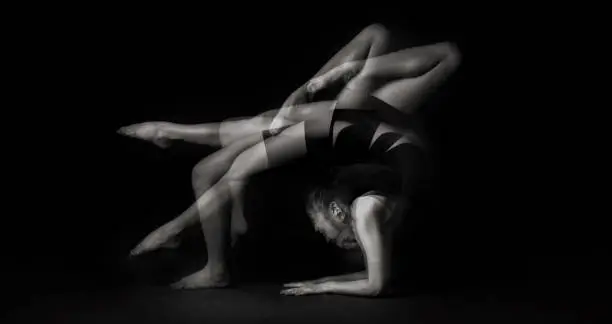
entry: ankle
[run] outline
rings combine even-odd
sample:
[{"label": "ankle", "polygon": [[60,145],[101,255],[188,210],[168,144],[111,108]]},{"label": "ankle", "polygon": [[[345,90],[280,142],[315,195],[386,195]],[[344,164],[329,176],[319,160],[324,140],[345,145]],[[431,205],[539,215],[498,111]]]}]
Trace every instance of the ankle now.
[{"label": "ankle", "polygon": [[158,131],[160,136],[167,139],[174,140],[180,139],[179,137],[178,130],[175,124],[167,122],[160,122],[158,125]]},{"label": "ankle", "polygon": [[205,268],[212,276],[217,276],[222,277],[227,275],[228,274],[228,270],[227,266],[224,262],[220,262],[217,261],[213,262],[208,262]]}]

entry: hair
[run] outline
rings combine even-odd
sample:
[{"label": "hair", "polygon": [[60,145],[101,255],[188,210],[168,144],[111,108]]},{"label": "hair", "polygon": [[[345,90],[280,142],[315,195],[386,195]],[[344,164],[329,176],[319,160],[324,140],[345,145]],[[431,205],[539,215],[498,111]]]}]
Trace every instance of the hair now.
[{"label": "hair", "polygon": [[328,221],[330,218],[330,211],[329,206],[334,201],[346,216],[347,220],[351,218],[351,208],[352,200],[364,193],[374,189],[380,190],[386,192],[398,190],[398,176],[391,170],[385,166],[374,164],[357,163],[328,170],[327,178],[324,185],[311,188],[306,198],[306,211],[312,221],[316,224],[322,221],[319,215],[323,215]]},{"label": "hair", "polygon": [[349,219],[351,215],[350,206],[352,202],[349,199],[346,190],[341,187],[318,187],[312,190],[311,190],[306,199],[306,211],[312,221],[316,223],[320,221],[317,215],[321,214],[325,216],[326,219],[329,219],[329,207],[332,202],[336,202],[339,207]]}]

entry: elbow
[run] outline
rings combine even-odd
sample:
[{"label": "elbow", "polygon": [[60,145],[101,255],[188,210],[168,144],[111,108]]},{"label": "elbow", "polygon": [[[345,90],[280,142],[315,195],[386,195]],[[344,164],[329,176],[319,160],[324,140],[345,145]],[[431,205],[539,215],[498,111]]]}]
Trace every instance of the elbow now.
[{"label": "elbow", "polygon": [[377,297],[383,294],[385,291],[387,287],[387,283],[384,281],[380,281],[376,280],[378,281],[371,281],[368,286],[368,295],[372,297]]},{"label": "elbow", "polygon": [[377,297],[382,295],[384,291],[384,287],[381,285],[373,285],[368,289],[368,293],[367,295],[371,297]]}]

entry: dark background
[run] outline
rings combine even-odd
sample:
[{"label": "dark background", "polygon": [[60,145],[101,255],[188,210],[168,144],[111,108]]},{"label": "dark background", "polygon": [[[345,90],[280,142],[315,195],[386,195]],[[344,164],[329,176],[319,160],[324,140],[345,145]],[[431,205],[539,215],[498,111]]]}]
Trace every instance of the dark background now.
[{"label": "dark background", "polygon": [[[203,250],[196,233],[176,252],[164,252],[129,262],[127,252],[146,234],[185,209],[193,200],[189,182],[191,167],[213,149],[182,144],[168,150],[115,135],[118,127],[151,119],[190,123],[216,121],[235,116],[250,115],[279,106],[288,94],[313,74],[342,46],[369,23],[379,22],[421,43],[455,40],[464,55],[463,65],[444,92],[429,105],[428,123],[441,156],[437,192],[406,253],[415,261],[407,276],[419,282],[421,288],[449,289],[487,285],[505,289],[535,286],[560,293],[571,287],[599,289],[610,271],[603,214],[594,208],[593,187],[584,180],[596,180],[590,142],[582,140],[584,115],[574,113],[588,104],[584,97],[577,101],[570,97],[586,82],[576,64],[575,45],[589,41],[569,41],[562,22],[528,23],[529,18],[502,25],[495,13],[484,18],[465,8],[396,10],[358,10],[360,14],[298,9],[270,9],[266,14],[238,15],[233,10],[174,13],[141,9],[131,10],[89,10],[78,18],[49,18],[21,41],[29,46],[17,67],[26,67],[15,83],[27,82],[26,90],[10,108],[6,138],[6,186],[12,193],[5,211],[3,269],[7,290],[22,298],[51,291],[100,289],[138,283],[162,283],[203,264]],[[312,172],[294,172],[304,166],[299,164],[257,177],[249,190],[248,218],[256,215],[249,234],[238,249],[236,263],[243,265],[239,275],[245,280],[279,281],[328,273],[338,252],[328,248],[309,228],[298,197],[302,181],[312,180]]]}]

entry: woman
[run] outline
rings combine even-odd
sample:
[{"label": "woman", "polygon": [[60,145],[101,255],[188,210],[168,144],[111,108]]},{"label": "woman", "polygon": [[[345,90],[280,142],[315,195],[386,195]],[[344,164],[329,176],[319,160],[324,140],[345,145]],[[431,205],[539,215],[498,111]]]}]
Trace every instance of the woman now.
[{"label": "woman", "polygon": [[[322,162],[337,165],[361,163],[378,163],[400,174],[399,190],[384,192],[357,192],[343,191],[338,195],[313,195],[309,212],[318,230],[342,245],[360,247],[366,259],[366,272],[345,277],[291,284],[282,293],[292,295],[319,293],[335,293],[368,296],[378,295],[389,282],[390,239],[394,230],[404,217],[408,206],[406,199],[412,194],[416,180],[418,160],[421,153],[417,139],[409,130],[410,116],[428,94],[455,70],[460,60],[458,50],[448,42],[406,49],[391,53],[387,52],[388,35],[383,27],[376,25],[367,28],[339,53],[312,79],[293,93],[274,118],[268,113],[253,120],[222,123],[218,125],[180,126],[169,124],[140,124],[120,130],[124,134],[154,140],[163,145],[162,139],[176,137],[195,142],[196,127],[209,136],[206,144],[218,144],[226,146],[207,158],[194,169],[194,188],[199,199],[187,211],[151,234],[131,252],[136,255],[157,248],[170,241],[184,228],[200,220],[207,244],[208,262],[204,268],[174,284],[175,288],[202,288],[226,286],[229,282],[225,256],[228,221],[232,219],[231,232],[233,238],[247,229],[241,216],[242,194],[249,176],[307,155],[321,158]],[[335,100],[304,104],[309,95],[342,81],[347,83]],[[230,206],[232,216],[227,215]]]}]

